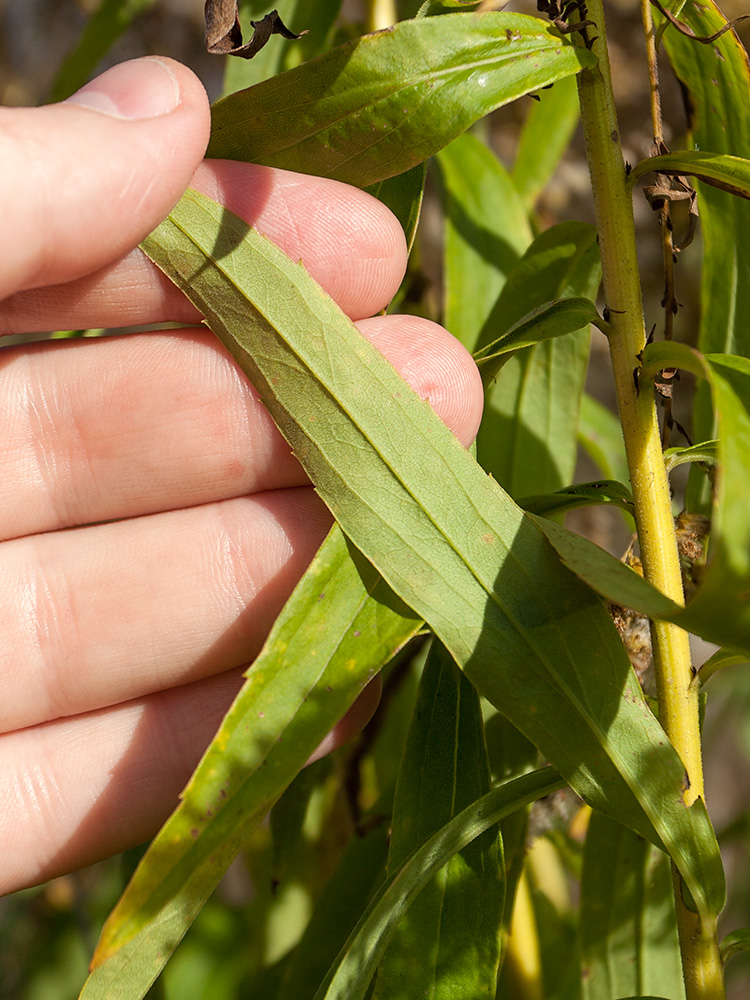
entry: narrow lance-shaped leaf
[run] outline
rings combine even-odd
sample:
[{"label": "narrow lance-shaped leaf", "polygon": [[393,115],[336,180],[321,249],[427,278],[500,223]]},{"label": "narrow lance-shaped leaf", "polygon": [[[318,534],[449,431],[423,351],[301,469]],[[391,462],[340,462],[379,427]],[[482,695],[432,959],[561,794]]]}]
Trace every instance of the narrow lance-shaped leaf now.
[{"label": "narrow lance-shaped leaf", "polygon": [[86,1000],[124,995],[130,1000],[144,995],[255,825],[298,772],[328,730],[339,719],[370,677],[421,624],[384,584],[364,559],[351,551],[339,529],[334,527],[277,621],[246,682],[181,798],[180,804],[147,851],[125,895],[109,917],[92,962],[93,971],[82,992]]},{"label": "narrow lance-shaped leaf", "polygon": [[584,851],[580,901],[581,993],[583,1000],[610,1000],[648,992],[674,1000],[684,1000],[685,993],[675,913],[672,880],[668,858],[633,832],[594,811],[589,822]]},{"label": "narrow lance-shaped leaf", "polygon": [[695,595],[684,609],[663,595],[632,570],[589,541],[551,522],[536,520],[568,567],[609,599],[635,609],[648,616],[672,621],[710,641],[750,654],[750,604],[746,596],[750,587],[750,522],[747,517],[747,494],[750,487],[750,360],[727,355],[701,355],[686,345],[674,342],[663,342],[646,347],[642,380],[645,388],[647,374],[652,378],[664,367],[679,367],[706,379],[710,386],[719,424],[718,457],[713,517],[707,567]]},{"label": "narrow lance-shaped leaf", "polygon": [[658,156],[641,161],[634,167],[630,175],[631,183],[647,173],[656,172],[677,175],[694,176],[712,186],[742,198],[750,199],[750,160],[725,154],[687,150]]},{"label": "narrow lance-shaped leaf", "polygon": [[[379,966],[373,1000],[410,1000],[426,994],[436,1000],[446,1000],[461,995],[494,1000],[500,951],[500,931],[504,906],[504,878],[502,845],[497,829],[488,831],[454,856],[421,892],[401,922]],[[398,777],[393,810],[388,866],[389,875],[397,871],[412,852],[454,816],[490,790],[489,768],[479,695],[443,647],[435,641],[425,664]]]},{"label": "narrow lance-shaped leaf", "polygon": [[387,880],[375,896],[343,948],[313,1000],[362,1000],[377,965],[401,918],[408,909],[413,899],[448,860],[496,823],[525,805],[562,787],[564,783],[552,768],[545,768],[504,783],[465,809],[413,852]]},{"label": "narrow lance-shaped leaf", "polygon": [[405,601],[425,618],[478,689],[507,715],[594,805],[666,846],[685,879],[706,922],[723,904],[723,874],[713,833],[701,801],[687,809],[682,799],[683,767],[645,703],[609,616],[591,591],[560,567],[558,558],[536,526],[479,467],[427,405],[420,400],[299,265],[225,209],[191,191],[143,247],[206,316],[212,328],[246,371],[340,524]]},{"label": "narrow lance-shaped leaf", "polygon": [[580,116],[578,94],[575,79],[569,78],[558,82],[551,89],[542,91],[539,95],[539,101],[532,104],[520,137],[516,157],[511,174],[514,184],[528,211],[531,210],[553,174],[568,145]]},{"label": "narrow lance-shaped leaf", "polygon": [[490,312],[510,272],[532,241],[532,233],[526,210],[505,168],[492,151],[471,133],[465,133],[440,152],[436,158],[441,182],[444,228],[443,273],[443,323],[472,352]]},{"label": "narrow lance-shaped leaf", "polygon": [[518,502],[521,507],[528,512],[548,517],[570,511],[581,507],[595,505],[614,505],[632,514],[633,510],[632,493],[628,487],[617,481],[606,480],[594,482],[577,484],[562,489],[553,493],[520,498]]},{"label": "narrow lance-shaped leaf", "polygon": [[579,308],[581,322],[573,333],[569,324],[577,306],[553,305],[547,316],[549,333],[566,331],[567,336],[544,340],[545,317],[538,328],[529,314],[558,300],[594,298],[600,279],[600,261],[594,226],[569,221],[548,229],[538,236],[512,271],[484,327],[478,346],[484,350],[517,325],[531,319],[531,329],[522,326],[517,330],[519,341],[539,339],[540,343],[513,354],[487,392],[484,418],[477,439],[479,462],[513,497],[551,492],[572,482],[577,454],[578,412],[589,352],[589,318],[595,311],[589,303]]},{"label": "narrow lance-shaped leaf", "polygon": [[515,324],[499,338],[475,353],[474,358],[481,372],[485,384],[496,377],[498,372],[516,351],[545,341],[577,332],[591,324],[602,326],[603,321],[593,303],[587,298],[576,297],[549,302],[534,309]]},{"label": "narrow lance-shaped leaf", "polygon": [[276,77],[218,101],[213,107],[212,135],[207,155],[266,164],[335,178],[364,186],[403,172],[428,158],[490,111],[544,85],[573,74],[596,61],[591,53],[566,41],[537,18],[490,12],[468,16],[461,13],[406,21],[338,47]]},{"label": "narrow lance-shaped leaf", "polygon": [[[703,242],[703,258],[701,272],[701,316],[698,346],[703,353],[721,352],[750,356],[750,324],[746,323],[750,310],[750,203],[704,183],[697,183]],[[734,32],[729,31],[710,46],[698,44],[667,25],[664,35],[665,48],[676,74],[689,97],[689,138],[698,150],[750,159],[750,66],[747,53]],[[728,23],[712,0],[697,4],[687,4],[680,15],[698,35],[710,35]],[[700,385],[694,406],[693,430],[697,441],[716,437],[715,421],[707,388]],[[708,507],[705,477],[691,473],[688,499],[692,510]]]}]

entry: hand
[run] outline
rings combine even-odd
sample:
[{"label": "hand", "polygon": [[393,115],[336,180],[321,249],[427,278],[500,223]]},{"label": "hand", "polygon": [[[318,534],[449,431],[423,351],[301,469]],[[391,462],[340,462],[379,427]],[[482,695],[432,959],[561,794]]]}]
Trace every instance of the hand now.
[{"label": "hand", "polygon": [[[259,228],[307,268],[466,444],[475,436],[481,409],[481,384],[471,359],[455,340],[433,323],[405,316],[371,318],[395,293],[405,268],[404,236],[390,213],[364,193],[335,182],[259,167],[203,159],[210,116],[202,86],[186,68],[168,60],[144,59],[113,68],[66,103],[39,109],[0,109],[1,208],[5,251],[0,269],[0,333],[149,324],[170,320],[194,326],[184,330],[0,348],[0,693],[0,813],[1,893],[34,884],[144,841],[163,823],[241,683],[242,671],[257,653],[275,617],[325,535],[331,520],[252,390],[182,295],[135,248],[192,184]],[[366,693],[327,742],[332,746],[362,726],[378,698]]]}]

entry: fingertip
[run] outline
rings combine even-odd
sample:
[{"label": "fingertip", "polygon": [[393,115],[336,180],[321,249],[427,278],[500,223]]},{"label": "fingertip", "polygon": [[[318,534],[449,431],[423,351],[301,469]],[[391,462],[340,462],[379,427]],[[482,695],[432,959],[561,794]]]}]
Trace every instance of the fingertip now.
[{"label": "fingertip", "polygon": [[391,363],[421,398],[427,401],[465,447],[469,446],[476,436],[482,418],[484,394],[481,377],[472,356],[461,343],[440,325],[422,317],[406,315],[374,316],[357,323],[358,328]]},{"label": "fingertip", "polygon": [[406,269],[407,250],[404,232],[395,216],[386,206],[367,192],[338,181],[257,165],[225,160],[205,160],[193,178],[193,186],[249,223],[283,249],[290,259],[302,261],[310,274],[352,319],[368,317],[385,308],[398,290]]},{"label": "fingertip", "polygon": [[3,274],[0,297],[15,291],[73,280],[109,264],[136,246],[169,212],[185,190],[206,148],[210,127],[209,101],[199,80],[189,69],[169,59],[143,58],[115,66],[64,102],[40,108],[0,108],[0,154],[4,167],[4,182],[0,195],[5,237],[15,252]]}]

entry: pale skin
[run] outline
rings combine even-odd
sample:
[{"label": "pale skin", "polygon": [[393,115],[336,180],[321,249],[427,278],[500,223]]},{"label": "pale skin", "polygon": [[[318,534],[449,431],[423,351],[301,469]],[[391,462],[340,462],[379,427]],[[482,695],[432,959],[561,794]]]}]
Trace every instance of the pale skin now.
[{"label": "pale skin", "polygon": [[[481,382],[469,355],[444,329],[426,321],[403,316],[375,317],[397,290],[407,261],[403,233],[389,212],[363,192],[335,182],[248,165],[203,159],[209,128],[208,102],[193,73],[171,60],[137,60],[106,73],[69,103],[38,109],[0,109],[0,207],[6,251],[0,263],[0,334],[177,321],[185,330],[0,348],[0,857],[0,894],[14,891],[91,863],[149,838],[168,816],[283,603],[324,537],[331,519],[252,390],[186,301],[135,248],[192,184],[255,225],[308,269],[466,445],[474,438],[482,410]],[[373,712],[379,692],[371,686],[321,747],[323,753],[357,732]]]}]

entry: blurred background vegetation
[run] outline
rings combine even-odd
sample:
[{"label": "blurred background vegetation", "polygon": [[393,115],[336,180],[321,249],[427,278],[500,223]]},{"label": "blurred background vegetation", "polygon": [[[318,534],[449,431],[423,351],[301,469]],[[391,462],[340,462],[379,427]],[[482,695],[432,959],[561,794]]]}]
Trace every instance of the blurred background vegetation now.
[{"label": "blurred background vegetation", "polygon": [[[303,772],[225,879],[150,995],[171,1000],[306,999],[306,985],[292,949],[302,938],[301,954],[323,974],[329,957],[314,934],[303,937],[308,917],[330,877],[345,884],[354,856],[369,857],[375,884],[385,859],[388,808],[424,651],[418,641],[386,668],[384,700],[373,722],[357,741]],[[147,54],[167,54],[187,64],[200,76],[212,100],[223,93],[226,59],[206,54],[203,38],[203,0],[0,0],[0,99],[4,105],[33,105],[64,97],[91,76],[120,61]],[[143,851],[136,849],[84,871],[0,900],[0,1000],[67,1000],[78,995],[101,924],[116,901]],[[743,667],[724,670],[711,680],[712,696],[705,723],[706,775],[710,810],[720,838],[731,894],[721,934],[750,924],[750,675]],[[578,995],[574,937],[575,875],[580,866],[581,818],[557,803],[537,822],[545,832],[533,845],[530,868],[532,899],[545,953],[546,1000],[574,1000]],[[651,143],[646,67],[638,0],[610,0],[608,11],[611,54],[626,159],[635,162],[647,154]],[[442,227],[435,180],[431,177],[402,307],[440,320]],[[567,219],[593,220],[581,137],[578,131],[536,210],[539,228]],[[660,241],[653,213],[638,195],[634,206],[641,239],[646,316],[658,323],[662,290]],[[507,166],[513,166],[518,134],[532,101],[524,99],[491,115],[477,130]],[[394,20],[411,15],[419,5],[411,0],[395,0],[395,4],[345,0],[332,40],[358,34],[395,10]],[[677,275],[681,340],[694,340],[701,254],[699,242],[681,257]],[[606,507],[592,507],[576,517],[575,528],[620,555],[630,541],[621,519]],[[677,148],[685,141],[686,119],[680,91],[665,62],[663,69],[663,100],[668,142]],[[598,334],[593,339],[588,389],[600,402],[614,406],[606,345]],[[729,967],[730,1000],[750,997],[750,958],[738,957]],[[338,911],[328,914],[329,950],[349,915]],[[727,18],[742,13],[746,0],[726,0],[721,6]],[[595,479],[598,470],[582,455],[578,481]],[[351,885],[352,913],[372,887]],[[271,8],[249,0],[244,21]],[[746,47],[750,39],[750,21],[738,28]],[[511,8],[533,14],[534,6],[524,0]],[[706,649],[695,649],[697,664],[707,657]],[[691,389],[687,379],[678,390],[686,396]],[[276,4],[284,17],[285,0]]]}]

